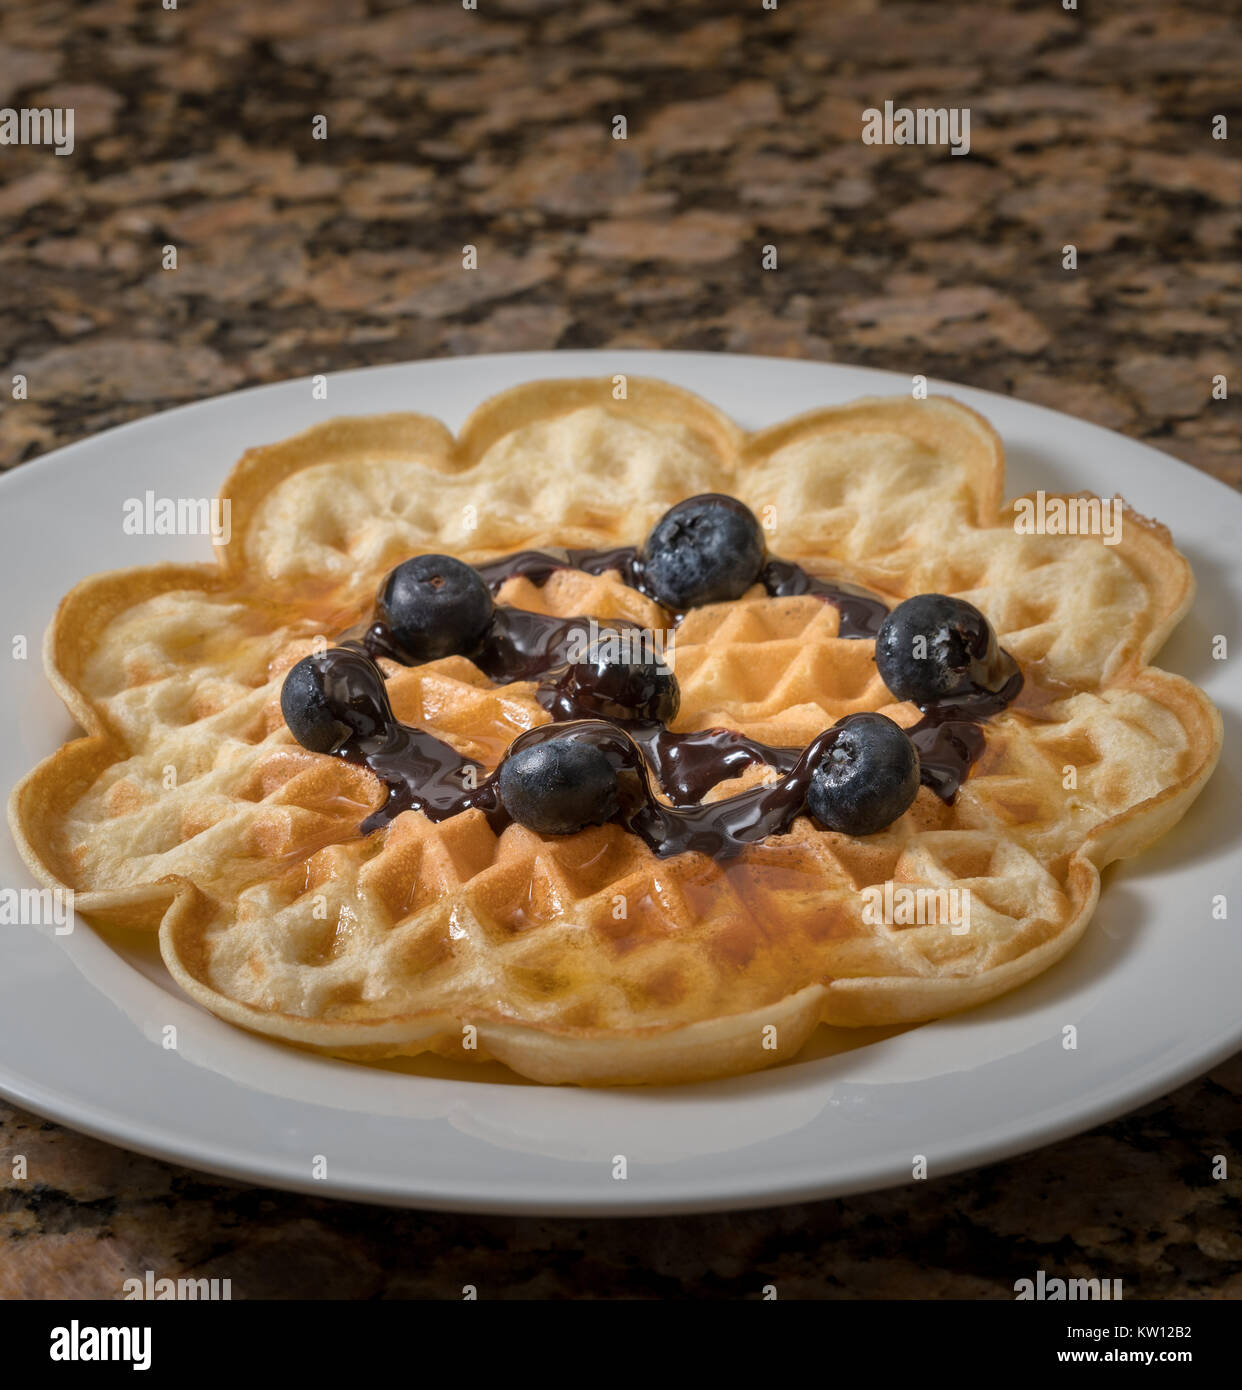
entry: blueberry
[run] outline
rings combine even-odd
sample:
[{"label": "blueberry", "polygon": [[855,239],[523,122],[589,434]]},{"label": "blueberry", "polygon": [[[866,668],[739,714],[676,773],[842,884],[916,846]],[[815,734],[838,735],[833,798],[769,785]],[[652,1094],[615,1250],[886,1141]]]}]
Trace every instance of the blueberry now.
[{"label": "blueberry", "polygon": [[1015,668],[998,646],[994,632],[984,615],[969,602],[933,592],[904,600],[885,619],[876,640],[875,659],[881,677],[896,698],[920,704],[964,696],[984,690],[998,691]]},{"label": "blueberry", "polygon": [[472,651],[480,642],[492,617],[493,600],[485,581],[474,568],[448,555],[424,554],[405,561],[389,574],[378,595],[375,616],[389,627],[395,643],[410,662],[419,663]]},{"label": "blueberry", "polygon": [[352,738],[368,738],[383,733],[394,721],[382,672],[366,655],[349,649],[333,648],[304,657],[289,670],[281,691],[281,709],[287,724],[299,743],[311,751],[331,753]]},{"label": "blueberry", "polygon": [[617,775],[604,752],[586,742],[565,738],[550,738],[510,753],[500,765],[498,777],[501,802],[515,821],[543,835],[568,835],[590,825],[602,824],[616,814],[620,804]]},{"label": "blueberry", "polygon": [[737,599],[757,580],[764,561],[765,550],[761,526],[751,511],[741,501],[719,494],[704,494],[676,504],[660,519],[647,538],[640,557],[646,585],[656,599],[669,608],[681,611],[706,604]]},{"label": "blueberry", "polygon": [[602,717],[617,719],[638,719],[670,723],[676,716],[680,703],[679,686],[671,669],[661,660],[624,662],[605,654],[571,665],[566,683],[576,704]]},{"label": "blueberry", "polygon": [[869,835],[885,828],[903,814],[914,801],[920,782],[919,754],[903,729],[885,716],[875,713],[858,713],[842,719],[834,728],[835,736],[812,771],[807,796],[807,809],[825,829],[857,836]]}]

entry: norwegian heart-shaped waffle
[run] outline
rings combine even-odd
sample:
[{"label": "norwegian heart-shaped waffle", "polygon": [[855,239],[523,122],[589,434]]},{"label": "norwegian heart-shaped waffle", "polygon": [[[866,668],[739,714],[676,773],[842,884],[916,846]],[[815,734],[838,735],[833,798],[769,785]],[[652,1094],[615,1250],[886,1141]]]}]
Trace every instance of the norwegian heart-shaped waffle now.
[{"label": "norwegian heart-shaped waffle", "polygon": [[[35,769],[12,796],[11,825],[30,868],[46,884],[72,886],[80,914],[99,926],[157,929],[166,967],[185,992],[230,1023],[358,1060],[429,1051],[497,1060],[540,1082],[672,1082],[752,1070],[796,1054],[817,1026],[915,1023],[984,1001],[1029,980],[1071,949],[1092,914],[1106,863],[1138,853],[1182,815],[1216,764],[1220,717],[1196,686],[1147,664],[1192,600],[1193,576],[1164,528],[1126,509],[1122,539],[1017,533],[1004,498],[1002,444],[985,419],[951,400],[865,399],[748,435],[703,400],[657,381],[631,379],[620,401],[611,381],[563,380],[525,385],[484,402],[457,437],[418,413],[336,420],[245,455],[225,484],[233,531],[217,567],[169,565],[94,576],[65,597],[45,643],[48,677],[86,733]],[[383,574],[412,554],[440,550],[476,563],[521,547],[601,547],[638,542],[672,502],[705,491],[732,493],[764,519],[772,552],[897,600],[928,590],[958,595],[981,608],[1022,667],[1031,699],[987,721],[985,750],[951,806],[926,790],[890,829],[861,839],[821,830],[807,818],[726,863],[693,852],[662,859],[616,823],[550,839],[515,824],[496,834],[478,810],[434,823],[412,811],[364,838],[357,828],[385,793],[367,770],[298,746],[281,718],[281,680],[295,661],[366,617]],[[908,727],[919,712],[895,701],[877,675],[872,642],[838,637],[838,610],[812,597],[770,598],[758,586],[738,601],[692,611],[677,631],[678,730],[724,726],[779,745],[804,744],[847,713],[879,709]],[[493,767],[517,733],[548,719],[529,682],[496,687],[463,657],[410,667],[384,663],[395,714]],[[517,607],[660,626],[667,616],[616,576],[561,571],[541,587],[513,578],[499,597]],[[971,891],[970,927],[868,924],[863,889],[887,883]],[[720,796],[769,775],[757,768],[711,793]]]}]

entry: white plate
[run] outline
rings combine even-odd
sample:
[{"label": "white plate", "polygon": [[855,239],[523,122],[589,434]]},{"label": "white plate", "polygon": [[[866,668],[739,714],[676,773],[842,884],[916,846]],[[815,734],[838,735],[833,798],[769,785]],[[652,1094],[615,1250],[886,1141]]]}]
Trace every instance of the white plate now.
[{"label": "white plate", "polygon": [[[479,1211],[616,1214],[757,1206],[876,1188],[910,1179],[913,1155],[926,1155],[929,1177],[1030,1149],[1120,1114],[1203,1071],[1242,1044],[1242,938],[1233,921],[1212,920],[1214,894],[1242,906],[1242,858],[1237,851],[1242,663],[1212,660],[1213,634],[1233,636],[1242,595],[1238,550],[1242,497],[1185,465],[1109,431],[989,393],[934,383],[991,418],[1007,445],[1010,494],[1035,489],[1121,493],[1141,512],[1164,520],[1196,569],[1200,596],[1161,660],[1205,688],[1225,714],[1226,740],[1221,769],[1183,823],[1141,860],[1109,871],[1097,917],[1068,959],[1019,992],[965,1015],[902,1032],[822,1035],[815,1056],[770,1072],[695,1087],[596,1091],[520,1084],[496,1066],[477,1073],[438,1062],[368,1068],[305,1054],[236,1030],[189,1003],[165,977],[156,952],[140,946],[119,951],[82,923],[64,938],[27,927],[0,927],[0,1091],[34,1111],[125,1146],[205,1170],[294,1189],[405,1205]],[[269,386],[171,411],[63,449],[0,479],[0,592],[5,596],[4,647],[14,632],[31,638],[28,661],[0,660],[0,707],[9,709],[10,737],[0,748],[0,785],[7,789],[74,731],[40,670],[38,643],[63,592],[95,570],[209,555],[205,539],[122,536],[122,499],[144,495],[212,496],[244,447],[281,438],[331,415],[419,408],[455,426],[488,394],[533,378],[624,373],[657,375],[703,394],[750,428],[864,394],[908,393],[910,378],[872,370],[736,356],[618,351],[504,355],[392,366],[331,376],[328,402],[313,402],[307,379]],[[0,887],[30,883],[6,835],[0,844]],[[1078,1050],[1062,1050],[1061,1029],[1076,1024]],[[178,1027],[178,1051],[160,1046],[167,1023]],[[625,1155],[627,1177],[614,1177],[616,1156]]]}]

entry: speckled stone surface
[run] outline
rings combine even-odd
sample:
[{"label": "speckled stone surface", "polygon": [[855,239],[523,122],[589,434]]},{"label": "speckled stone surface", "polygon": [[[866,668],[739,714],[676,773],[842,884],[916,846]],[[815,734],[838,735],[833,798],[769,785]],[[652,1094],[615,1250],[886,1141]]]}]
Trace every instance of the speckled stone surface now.
[{"label": "speckled stone surface", "polygon": [[[1237,402],[1212,400],[1213,375],[1237,375],[1242,324],[1242,7],[1237,0],[1092,3],[887,4],[817,0],[633,3],[616,0],[482,0],[474,13],[449,0],[410,6],[362,0],[186,0],[173,12],[150,0],[11,0],[0,33],[0,106],[73,106],[76,150],[65,159],[44,148],[0,148],[0,467],[10,467],[101,428],[238,386],[374,363],[502,350],[595,346],[712,349],[842,361],[933,374],[1040,402],[1143,439],[1235,485],[1242,485]],[[115,1296],[132,1273],[231,1278],[234,1297],[451,1297],[473,1283],[482,1297],[756,1297],[770,1283],[782,1297],[1012,1297],[1013,1281],[1036,1271],[1124,1279],[1126,1297],[1242,1297],[1242,1182],[1212,1178],[1213,1154],[1242,1164],[1242,1059],[1128,1118],[1019,1160],[890,1192],[759,1213],[640,1221],[516,1220],[388,1211],[231,1185],[129,1154],[0,1105],[0,1297]],[[971,108],[971,154],[861,143],[861,110],[884,103]],[[7,399],[15,373],[30,381],[27,401]],[[478,246],[480,269],[462,273],[464,244]],[[1211,138],[1215,115],[1228,115],[1230,140]],[[163,246],[177,246],[178,269],[161,269]],[[1074,244],[1079,268],[1062,269],[1062,246]],[[11,1177],[13,1154],[27,1156],[27,1178]],[[779,269],[762,269],[764,246],[776,247]],[[327,117],[327,140],[312,138],[314,116]]]}]

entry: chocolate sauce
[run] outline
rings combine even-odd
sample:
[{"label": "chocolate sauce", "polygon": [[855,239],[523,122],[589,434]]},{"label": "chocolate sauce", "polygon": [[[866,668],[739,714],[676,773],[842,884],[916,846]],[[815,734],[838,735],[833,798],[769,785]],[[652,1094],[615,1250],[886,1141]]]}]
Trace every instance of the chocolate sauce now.
[{"label": "chocolate sauce", "polygon": [[[590,638],[590,620],[579,617],[564,618],[498,605],[480,643],[474,650],[464,653],[493,683],[503,684],[540,679],[550,671],[566,665],[575,636],[579,646],[585,648]],[[360,651],[374,660],[383,657],[404,664],[412,664],[395,641],[387,624],[379,620],[347,630],[336,645]],[[609,619],[606,628],[639,630],[637,625],[623,619]]]},{"label": "chocolate sauce", "polygon": [[849,639],[876,638],[889,610],[884,602],[864,589],[841,582],[833,583],[817,578],[795,563],[779,559],[769,559],[758,578],[771,597],[787,597],[809,594],[830,603],[838,609],[840,616],[838,636]]},{"label": "chocolate sauce", "polygon": [[495,594],[508,578],[526,577],[537,587],[543,587],[552,574],[560,570],[573,569],[596,575],[612,570],[617,571],[626,585],[652,597],[645,585],[641,560],[636,546],[625,546],[606,549],[570,549],[524,550],[475,567]]},{"label": "chocolate sauce", "polygon": [[596,721],[605,713],[609,723],[623,730],[643,752],[665,794],[677,806],[696,804],[719,782],[735,777],[758,762],[784,773],[792,770],[804,752],[799,748],[776,748],[723,728],[678,733],[671,730],[661,719],[624,717],[603,708],[590,683],[590,668],[566,666],[557,676],[540,684],[535,697],[557,722]]},{"label": "chocolate sauce", "polygon": [[[396,721],[372,660],[355,646],[335,648],[325,680],[326,694],[353,732],[332,751],[334,756],[369,769],[389,791],[385,804],[361,824],[363,835],[386,826],[406,810],[419,810],[436,823],[467,810],[481,809],[496,834],[513,822],[498,795],[499,771],[484,776],[482,765],[423,730]],[[605,720],[577,720],[540,726],[516,737],[508,756],[553,737],[585,741],[602,750],[618,777],[619,807],[613,819],[642,838],[661,857],[693,850],[724,859],[738,854],[745,845],[786,831],[804,807],[811,771],[838,731],[829,729],[803,751],[790,750],[794,761],[778,780],[711,804],[665,805],[653,793],[643,746],[625,729]],[[679,737],[689,747],[709,748],[723,741],[749,742],[724,730]],[[649,720],[644,742],[659,743],[663,727]]]},{"label": "chocolate sauce", "polygon": [[[623,583],[658,603],[662,602],[647,584],[638,547],[629,546],[598,550],[584,549],[525,550],[476,567],[494,594],[509,578],[524,577],[540,588],[558,570],[575,569],[594,575],[615,570]],[[757,578],[771,597],[787,597],[809,594],[835,606],[840,614],[839,637],[851,639],[875,638],[889,610],[883,601],[858,586],[819,579],[794,562],[769,558]]]},{"label": "chocolate sauce", "polygon": [[360,825],[363,836],[385,826],[406,810],[420,810],[436,823],[471,808],[483,809],[497,830],[509,821],[495,818],[500,802],[482,765],[457,753],[454,748],[422,730],[393,721],[379,740],[350,740],[335,752],[338,757],[365,766],[382,781],[389,793],[386,803]]},{"label": "chocolate sauce", "polygon": [[[658,720],[610,717],[643,750],[663,790],[676,806],[697,803],[717,783],[742,774],[749,765],[763,764],[785,774],[798,763],[802,749],[768,745],[731,730],[715,729],[678,733]],[[960,695],[921,707],[923,717],[906,731],[920,754],[920,781],[950,805],[986,743],[980,722],[1010,705],[1023,688],[1023,678],[1012,658],[998,650],[989,675],[1005,682],[997,692],[976,685]],[[582,667],[568,667],[538,688],[536,698],[556,721],[597,719],[601,713],[589,687],[584,689]]]},{"label": "chocolate sauce", "polygon": [[624,727],[633,740],[645,753],[663,790],[674,804],[681,806],[700,802],[709,790],[720,782],[740,775],[751,765],[762,764],[784,773],[792,771],[802,757],[803,749],[770,746],[734,731],[718,728],[676,734],[662,725],[637,721]]},{"label": "chocolate sauce", "polygon": [[352,643],[331,649],[322,659],[324,696],[340,733],[346,737],[332,749],[332,755],[372,770],[389,792],[385,805],[365,820],[360,828],[363,835],[386,825],[405,810],[420,810],[435,822],[474,806],[493,813],[499,801],[482,787],[486,774],[482,766],[424,730],[400,724],[393,714],[381,672],[359,644]]},{"label": "chocolate sauce", "polygon": [[1024,678],[1015,660],[999,646],[991,626],[976,612],[973,627],[955,634],[961,643],[959,658],[966,660],[962,689],[920,706],[923,718],[906,732],[920,755],[921,781],[951,805],[959,789],[986,744],[981,722],[1011,705],[1023,688]]},{"label": "chocolate sauce", "polygon": [[[675,733],[661,719],[601,716],[581,666],[569,663],[570,643],[588,641],[589,619],[565,619],[499,605],[478,647],[465,655],[493,682],[542,681],[536,696],[554,721],[517,736],[508,753],[557,736],[588,740],[605,753],[619,778],[622,805],[614,819],[642,838],[661,858],[693,849],[722,859],[737,854],[745,845],[786,831],[803,808],[811,771],[837,735],[829,728],[804,749],[770,746],[725,728]],[[388,801],[361,825],[363,835],[388,824],[405,810],[420,810],[435,822],[470,809],[481,809],[496,832],[512,822],[499,797],[496,776],[425,731],[400,724],[385,703],[365,736],[353,735],[334,755],[369,768],[388,789]],[[1011,704],[1022,689],[1023,676],[1011,657],[993,647],[988,674],[990,689],[972,682],[966,692],[924,706],[921,720],[907,731],[919,753],[922,783],[950,804],[985,745],[981,722]],[[476,568],[494,593],[511,577],[524,576],[540,587],[558,570],[571,568],[594,574],[615,570],[626,584],[646,594],[641,556],[635,546],[603,550],[525,550]],[[792,562],[770,559],[758,579],[774,598],[811,594],[838,607],[842,638],[875,638],[889,609],[879,598],[854,586],[820,580]],[[343,703],[372,699],[375,672],[350,671],[350,659],[372,663],[382,657],[409,664],[384,622],[372,621],[343,633],[339,644],[344,665],[333,681]],[[775,781],[702,805],[708,790],[757,763],[778,771]],[[655,798],[650,779],[653,772],[671,806]],[[611,629],[637,628],[626,620],[609,620]]]},{"label": "chocolate sauce", "polygon": [[[786,832],[804,808],[810,776],[820,756],[837,736],[837,730],[825,731],[794,759],[793,765],[779,779],[710,804],[666,805],[655,797],[642,750],[625,730],[605,721],[578,721],[540,726],[516,737],[509,755],[552,737],[586,741],[603,751],[618,777],[620,807],[612,820],[641,837],[660,858],[693,850],[720,859],[733,857],[749,844]],[[420,810],[435,822],[470,809],[481,809],[497,835],[512,822],[498,795],[498,771],[470,788],[468,770],[480,767],[431,735],[395,722],[379,738],[346,742],[335,755],[368,768],[388,787],[388,801],[360,826],[364,835],[388,825],[405,810]]]},{"label": "chocolate sauce", "polygon": [[951,805],[962,783],[983,751],[986,742],[981,722],[1009,706],[1018,696],[1023,687],[1023,674],[1006,654],[1002,654],[1014,670],[998,692],[978,688],[958,697],[922,707],[922,718],[906,731],[919,753],[921,782]]},{"label": "chocolate sauce", "polygon": [[692,851],[723,859],[737,856],[746,846],[788,831],[796,817],[803,812],[812,771],[839,734],[834,728],[823,732],[798,756],[793,766],[775,781],[706,805],[668,806],[659,801],[652,792],[648,770],[639,747],[626,731],[604,720],[542,725],[519,736],[511,747],[513,752],[553,737],[587,741],[602,751],[618,775],[621,806],[613,820],[642,838],[659,858]]}]

